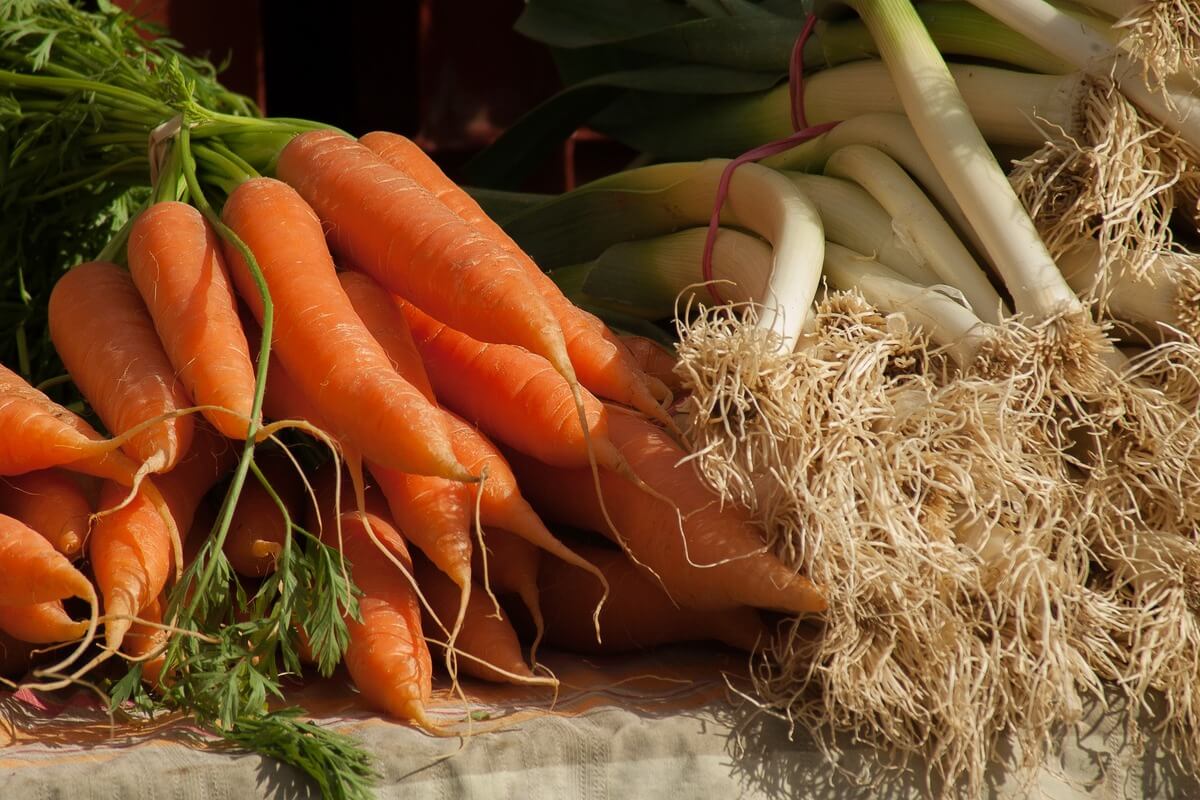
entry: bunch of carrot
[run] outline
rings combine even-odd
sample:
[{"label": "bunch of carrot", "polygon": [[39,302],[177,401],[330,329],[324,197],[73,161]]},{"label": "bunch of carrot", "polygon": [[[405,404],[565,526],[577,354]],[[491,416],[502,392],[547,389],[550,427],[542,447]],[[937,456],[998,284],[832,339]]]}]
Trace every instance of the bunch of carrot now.
[{"label": "bunch of carrot", "polygon": [[[153,196],[100,259],[71,267],[48,296],[48,326],[56,354],[110,439],[5,367],[0,374],[0,560],[0,630],[26,644],[80,641],[70,657],[33,673],[42,687],[70,683],[119,653],[135,667],[115,696],[130,697],[143,677],[167,700],[232,730],[255,716],[299,657],[327,672],[341,662],[368,704],[434,730],[424,710],[432,688],[431,645],[453,676],[553,685],[553,676],[535,676],[540,641],[586,652],[615,651],[677,640],[716,639],[748,650],[771,635],[755,608],[802,616],[824,610],[821,590],[769,553],[748,515],[718,503],[673,437],[665,352],[619,338],[598,319],[572,305],[526,254],[409,140],[385,132],[354,139],[330,130],[289,131],[272,160],[275,177],[262,177],[229,147],[195,143],[186,120],[155,158]],[[567,545],[542,520],[598,533],[612,542]],[[62,602],[75,596],[91,604],[91,621],[76,621]],[[105,635],[98,656],[78,667],[100,621]],[[355,779],[321,786],[334,795],[353,794]],[[222,159],[225,172],[206,184],[207,159]],[[224,194],[219,214],[207,198]],[[219,665],[223,692],[211,691]],[[520,600],[501,607],[497,594]]]}]

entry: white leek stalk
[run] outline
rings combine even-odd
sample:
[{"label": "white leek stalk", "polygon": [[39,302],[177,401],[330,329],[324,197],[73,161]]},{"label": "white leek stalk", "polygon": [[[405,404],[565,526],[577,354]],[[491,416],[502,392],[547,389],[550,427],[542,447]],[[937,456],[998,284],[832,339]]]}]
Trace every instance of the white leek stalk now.
[{"label": "white leek stalk", "polygon": [[1084,314],[1083,307],[1068,286],[1042,242],[1035,227],[989,149],[955,83],[954,77],[929,39],[908,0],[847,0],[872,31],[913,127],[952,192],[956,196],[1012,295],[1016,311],[1043,320],[1063,314]]},{"label": "white leek stalk", "polygon": [[1104,262],[1099,244],[1088,238],[1060,257],[1059,264],[1066,279],[1080,296],[1095,298],[1108,315],[1117,320],[1134,325],[1140,333],[1152,341],[1162,341],[1182,334],[1200,342],[1200,257],[1183,251],[1159,253],[1146,267],[1140,269],[1128,261]]},{"label": "white leek stalk", "polygon": [[795,172],[784,172],[786,176],[813,201],[821,215],[827,240],[857,251],[870,254],[911,280],[927,284],[937,282],[937,276],[918,256],[912,243],[901,236],[893,225],[891,218],[878,202],[859,186],[841,179]]},{"label": "white leek stalk", "polygon": [[932,342],[949,354],[960,369],[970,369],[981,347],[992,334],[992,328],[952,295],[951,287],[925,286],[912,282],[873,259],[837,245],[827,243],[825,254],[825,275],[830,287],[843,291],[857,290],[869,302],[885,313],[901,313],[913,325],[925,332]]},{"label": "white leek stalk", "polygon": [[1148,68],[1145,62],[1120,50],[1101,34],[1071,17],[1043,0],[968,0],[973,4],[1069,62],[1078,69],[1099,79],[1112,79],[1128,98],[1170,130],[1178,134],[1194,148],[1200,148],[1200,98],[1192,93],[1192,86],[1176,86],[1169,80],[1160,87],[1152,88],[1147,81]]},{"label": "white leek stalk", "polygon": [[904,240],[911,241],[917,251],[941,283],[950,285],[960,291],[976,315],[987,322],[998,323],[1002,315],[1007,316],[1005,305],[986,275],[933,204],[912,179],[895,161],[876,149],[859,145],[850,145],[834,152],[826,163],[825,174],[854,181],[868,191],[893,218],[893,226]]},{"label": "white leek stalk", "polygon": [[878,112],[859,115],[845,120],[830,131],[793,149],[760,161],[762,165],[783,170],[818,172],[823,170],[829,156],[840,148],[856,144],[875,148],[897,162],[919,182],[924,189],[937,203],[940,209],[953,223],[959,234],[967,238],[979,253],[983,253],[982,243],[967,221],[957,200],[942,179],[935,166],[923,148],[907,118],[899,113]]}]

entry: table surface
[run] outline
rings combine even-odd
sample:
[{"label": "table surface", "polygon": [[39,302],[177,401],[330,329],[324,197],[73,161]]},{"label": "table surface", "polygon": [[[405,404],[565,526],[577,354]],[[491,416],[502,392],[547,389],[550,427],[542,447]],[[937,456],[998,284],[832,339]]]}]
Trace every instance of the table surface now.
[{"label": "table surface", "polygon": [[[642,797],[712,798],[885,798],[899,800],[924,796],[912,778],[891,773],[874,787],[859,786],[832,766],[810,737],[799,731],[790,739],[785,724],[730,701],[726,677],[745,671],[735,656],[688,648],[671,648],[633,658],[589,661],[552,655],[547,659],[563,683],[556,701],[546,689],[466,685],[476,720],[468,723],[463,700],[444,690],[437,693],[431,714],[453,734],[438,738],[365,711],[342,678],[301,687],[295,696],[316,718],[358,738],[374,755],[381,775],[377,797],[583,799]],[[182,720],[167,720],[144,728],[114,728],[98,706],[81,693],[61,704],[41,704],[10,695],[0,702],[0,791],[6,799],[126,800],[132,798],[217,800],[317,798],[317,794],[295,770],[261,757],[216,747]],[[1200,782],[1175,770],[1170,759],[1152,746],[1140,755],[1124,745],[1119,714],[1095,710],[1086,723],[1065,736],[1061,754],[1037,774],[1031,787],[996,767],[989,794],[995,797],[1103,798],[1200,797]],[[849,770],[873,770],[880,754],[866,747],[845,746],[842,765]]]}]

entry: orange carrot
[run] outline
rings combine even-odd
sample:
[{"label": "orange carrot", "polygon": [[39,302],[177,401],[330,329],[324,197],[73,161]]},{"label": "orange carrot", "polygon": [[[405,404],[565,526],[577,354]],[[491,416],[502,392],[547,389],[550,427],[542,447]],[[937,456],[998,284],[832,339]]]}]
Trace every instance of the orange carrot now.
[{"label": "orange carrot", "polygon": [[51,469],[37,471],[18,476],[0,479],[0,511],[14,517],[44,536],[62,554],[72,557],[79,552],[87,535],[92,507],[79,483],[64,471]]},{"label": "orange carrot", "polygon": [[[520,495],[515,477],[498,449],[473,427],[449,412],[443,412],[450,432],[452,446],[457,457],[470,473],[481,474],[486,467],[489,476],[482,486],[480,502],[480,523],[503,529],[565,560],[587,569],[586,562],[579,559],[547,529],[530,506]],[[320,427],[310,416],[311,412],[299,388],[291,381],[282,365],[271,365],[267,389],[267,398],[281,417],[307,419]],[[390,504],[402,518],[415,519],[418,512],[400,506],[416,493],[405,487],[406,496],[393,491],[396,474],[381,471],[377,465],[371,465],[373,474]],[[315,487],[318,498],[332,494],[332,476],[317,477],[314,481],[325,485]],[[440,501],[431,499],[428,514],[441,514]],[[471,549],[465,547],[467,559],[471,557]],[[454,554],[453,545],[449,545],[450,557]],[[321,527],[330,524],[326,519]],[[419,482],[413,481],[414,489]]]},{"label": "orange carrot", "polygon": [[598,642],[591,621],[591,614],[599,597],[593,586],[581,589],[581,574],[574,566],[548,559],[539,574],[541,602],[545,610],[545,641],[569,651],[585,653],[614,653],[631,651],[662,644],[691,641],[716,640],[746,651],[753,650],[757,643],[766,641],[767,631],[756,611],[744,606],[727,609],[700,611],[676,606],[656,581],[648,577],[619,550],[577,544],[576,550],[604,572],[610,583],[612,594],[600,613],[602,642]]},{"label": "orange carrot", "polygon": [[43,537],[17,520],[0,513],[0,573],[4,578],[0,583],[0,605],[21,606],[45,603],[69,597],[78,597],[95,603],[95,591],[90,581],[81,573]]},{"label": "orange carrot", "polygon": [[563,376],[574,383],[574,373],[559,324],[515,258],[453,214],[430,193],[356,141],[332,131],[313,131],[297,136],[280,152],[276,173],[300,192],[327,226],[332,247],[388,289],[457,328],[484,340],[520,345],[548,359]]},{"label": "orange carrot", "polygon": [[662,385],[664,394],[679,395],[684,391],[681,378],[674,370],[678,360],[676,356],[661,345],[648,338],[635,335],[622,335],[620,338],[631,354],[641,370],[650,379]]},{"label": "orange carrot", "polygon": [[[151,600],[138,614],[139,619],[133,623],[123,639],[122,651],[134,658],[141,658],[165,647],[168,640],[168,632],[162,628],[164,601],[161,596]],[[160,652],[154,657],[142,661],[142,678],[152,685],[157,684],[166,655]]]},{"label": "orange carrot", "polygon": [[[498,617],[494,607],[480,588],[473,585],[470,589],[469,601],[462,626],[455,640],[454,648],[466,656],[458,659],[458,666],[465,673],[481,679],[495,682],[524,683],[535,677],[525,662],[517,635],[508,619],[501,611]],[[459,607],[460,589],[441,572],[423,559],[418,559],[415,566],[417,582],[437,619],[431,621],[431,627],[450,627],[450,621],[456,617]]]},{"label": "orange carrot", "polygon": [[[280,362],[277,353],[272,349],[269,359],[267,384],[265,389],[262,409],[265,417],[271,420],[283,420],[287,419],[302,420],[328,433],[328,424],[321,420],[320,415],[308,400]],[[261,332],[256,321],[247,314],[242,314],[242,323],[252,351],[257,352],[261,341]]]},{"label": "orange carrot", "polygon": [[516,479],[508,463],[493,444],[477,430],[463,420],[447,412],[447,417],[451,424],[451,434],[455,451],[464,465],[481,475],[486,468],[488,478],[483,483],[479,500],[481,524],[502,529],[569,563],[573,564],[602,578],[587,562],[576,555],[551,533],[519,491]]},{"label": "orange carrot", "polygon": [[74,640],[84,635],[88,627],[88,621],[74,621],[65,611],[60,601],[50,601],[36,604],[17,606],[0,606],[0,630],[21,641],[39,644],[44,644]]},{"label": "orange carrot", "polygon": [[428,191],[458,217],[513,256],[561,326],[568,354],[581,384],[598,395],[634,407],[651,416],[662,418],[663,413],[636,362],[620,340],[596,317],[572,304],[557,286],[479,206],[470,196],[446,176],[428,156],[412,141],[400,135],[386,132],[372,132],[358,140],[395,169],[406,174]]},{"label": "orange carrot", "polygon": [[397,372],[416,388],[431,402],[436,402],[435,395],[407,323],[388,292],[369,276],[355,272],[340,272],[338,276],[339,281],[364,325],[384,350]]},{"label": "orange carrot", "polygon": [[[672,499],[677,509],[614,473],[606,472],[600,481],[618,530],[623,534],[625,547],[640,564],[657,574],[672,600],[687,608],[710,610],[747,605],[797,613],[821,612],[826,606],[820,591],[769,553],[747,515],[730,506],[721,507],[718,498],[700,481],[691,462],[683,463],[686,454],[666,433],[649,423],[625,412],[610,415],[610,435],[637,476],[659,494]],[[586,470],[560,470],[515,453],[509,457],[523,489],[541,513],[553,520],[602,533],[609,531],[592,491],[592,475]]]},{"label": "orange carrot", "polygon": [[[192,405],[160,343],[153,322],[129,274],[112,263],[92,262],[75,267],[59,279],[51,293],[48,309],[50,334],[56,350],[78,388],[110,431],[119,435],[144,422]],[[151,471],[162,472],[170,470],[188,449],[193,431],[193,419],[189,416],[178,416],[161,421],[134,435],[122,448],[131,458],[150,466]]]},{"label": "orange carrot", "polygon": [[473,505],[470,491],[459,491],[466,486],[438,479],[394,471],[369,463],[370,472],[387,500],[392,516],[409,541],[414,544],[460,587],[464,588],[469,585],[471,574],[471,522]]},{"label": "orange carrot", "polygon": [[129,272],[148,309],[169,358],[186,390],[198,404],[222,407],[233,413],[205,409],[202,413],[225,437],[245,439],[255,386],[255,377],[248,344],[238,320],[235,300],[216,235],[198,210],[184,203],[170,201],[155,204],[142,213],[132,225],[128,243]]},{"label": "orange carrot", "polygon": [[[512,593],[519,596],[533,619],[539,638],[543,627],[538,588],[538,579],[541,551],[528,541],[501,529],[489,527],[485,529],[483,541],[487,551],[486,577],[491,590],[502,593]],[[477,547],[472,559],[472,569],[478,583],[483,584],[485,573],[482,553]],[[601,594],[597,591],[594,598],[598,601]],[[595,589],[599,590],[599,584],[594,584]]]},{"label": "orange carrot", "polygon": [[[386,498],[393,518],[408,540],[415,545],[462,589],[464,606],[471,577],[471,523],[473,507],[472,493],[467,485],[438,478],[404,473],[371,463],[369,469]],[[367,275],[343,272],[339,276],[340,282],[371,335],[378,341],[401,376],[418,388],[430,402],[437,402],[406,322],[388,293]],[[443,429],[449,437],[448,423],[443,419]]]},{"label": "orange carrot", "polygon": [[[261,577],[272,573],[288,533],[288,527],[279,506],[258,481],[251,478],[245,486],[239,498],[223,548],[233,568],[243,576]],[[286,508],[293,523],[299,523],[304,511],[305,485],[295,466],[286,455],[268,451],[259,456],[256,450],[256,460],[264,476]]]},{"label": "orange carrot", "polygon": [[[161,593],[166,584],[171,565],[171,536],[166,522],[142,490],[129,504],[96,520],[88,549],[108,619],[106,626],[106,640],[111,648],[117,649],[130,625],[130,619]],[[199,426],[192,450],[174,470],[154,480],[167,504],[171,519],[180,531],[189,531],[197,507],[202,497],[232,464],[238,455],[230,443],[204,426]],[[102,509],[114,508],[124,500],[126,493],[122,487],[109,483],[102,488],[100,505]]]},{"label": "orange carrot", "polygon": [[[430,654],[422,633],[420,604],[411,586],[392,563],[382,556],[366,529],[366,519],[375,533],[411,571],[412,563],[400,535],[385,517],[375,513],[346,512],[341,515],[341,550],[350,565],[352,579],[363,593],[359,601],[362,622],[348,619],[349,641],[344,657],[344,662],[355,684],[368,703],[396,717],[413,721],[425,727],[433,727],[424,712],[432,691],[432,668]],[[337,546],[336,526],[328,524],[323,527],[322,539],[332,546]]]},{"label": "orange carrot", "polygon": [[[272,344],[286,369],[341,442],[373,461],[395,469],[459,480],[473,479],[455,460],[436,409],[392,368],[385,353],[365,329],[338,282],[320,222],[296,192],[282,182],[256,178],[238,186],[225,204],[223,218],[253,252],[269,288],[275,310],[275,338]],[[262,322],[263,304],[246,262],[234,248],[226,250],[235,284],[258,321]]]},{"label": "orange carrot", "polygon": [[62,466],[68,469],[129,484],[137,471],[137,465],[119,450],[120,441],[106,440],[79,416],[54,402],[31,386],[15,373],[0,364],[0,475],[17,475],[54,466]]},{"label": "orange carrot", "polygon": [[[587,441],[578,420],[570,386],[544,359],[517,346],[483,343],[428,316],[411,304],[399,299],[438,399],[446,406],[475,423],[491,437],[543,461],[565,467],[588,466]],[[607,412],[591,394],[584,394],[584,406],[597,463],[616,469],[620,458],[607,438]]]}]

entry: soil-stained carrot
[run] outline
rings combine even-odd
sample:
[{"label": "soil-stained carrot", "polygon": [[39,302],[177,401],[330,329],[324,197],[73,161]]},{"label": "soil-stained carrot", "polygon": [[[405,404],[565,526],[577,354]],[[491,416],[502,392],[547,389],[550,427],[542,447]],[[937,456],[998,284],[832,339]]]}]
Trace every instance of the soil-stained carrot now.
[{"label": "soil-stained carrot", "polygon": [[648,577],[619,550],[577,544],[576,550],[602,570],[609,580],[612,594],[600,613],[601,642],[597,641],[591,615],[599,596],[593,587],[581,588],[582,573],[576,567],[547,558],[539,574],[541,602],[544,609],[546,642],[570,651],[584,653],[619,653],[675,642],[715,640],[748,652],[767,639],[767,631],[756,610],[746,607],[700,611],[676,606],[655,580]]},{"label": "soil-stained carrot", "polygon": [[[192,406],[161,344],[151,318],[129,274],[112,263],[92,262],[76,266],[59,279],[52,291],[48,307],[50,336],[60,357],[76,385],[108,429],[119,435],[142,423]],[[170,471],[187,450],[193,433],[193,418],[185,415],[165,419],[132,436],[123,448],[129,456],[159,472]]]},{"label": "soil-stained carrot", "polygon": [[331,131],[313,131],[296,136],[280,153],[276,173],[300,192],[327,226],[332,247],[388,289],[449,324],[480,339],[522,346],[548,359],[563,376],[574,382],[574,372],[560,326],[515,258],[450,211],[429,192],[356,141]]},{"label": "soil-stained carrot", "polygon": [[[542,622],[538,586],[538,577],[541,558],[539,549],[525,539],[498,528],[490,527],[484,530],[483,542],[487,552],[486,576],[488,584],[495,593],[511,593],[519,596],[531,615],[540,637]],[[477,547],[473,553],[472,568],[476,583],[482,585],[485,577],[482,549]],[[600,595],[600,585],[595,583],[595,599],[598,603]]]},{"label": "soil-stained carrot", "polygon": [[[276,561],[288,534],[288,525],[276,501],[256,479],[249,478],[239,498],[223,548],[233,568],[243,576],[262,577],[274,572]],[[276,495],[286,508],[289,516],[294,524],[299,524],[303,516],[306,493],[304,482],[296,467],[285,454],[256,450],[256,462]]]},{"label": "soil-stained carrot", "polygon": [[359,141],[396,169],[406,174],[432,194],[457,216],[485,236],[496,242],[517,261],[561,327],[568,353],[580,383],[597,395],[632,406],[651,416],[662,418],[663,412],[655,400],[652,387],[620,340],[596,317],[572,304],[558,287],[480,207],[470,196],[446,176],[418,146],[406,137],[386,132],[373,132],[362,137]]},{"label": "soil-stained carrot", "polygon": [[60,600],[21,606],[0,606],[0,630],[21,641],[39,644],[44,644],[74,640],[84,635],[88,627],[88,621],[74,621],[65,611]]},{"label": "soil-stained carrot", "polygon": [[[161,593],[169,576],[172,560],[172,542],[167,523],[142,490],[121,509],[100,516],[94,524],[89,546],[94,573],[104,601],[105,612],[110,618],[106,624],[106,639],[110,647],[117,648],[130,624],[130,619]],[[236,459],[237,453],[232,445],[205,426],[200,426],[191,450],[174,470],[155,479],[155,483],[167,503],[171,518],[180,531],[188,532],[199,501]],[[100,509],[114,508],[126,498],[126,490],[110,482],[101,489]]]},{"label": "soil-stained carrot", "polygon": [[[568,467],[588,466],[587,440],[580,426],[570,386],[545,359],[517,346],[481,342],[436,320],[406,301],[399,300],[438,398],[446,406],[477,425],[491,437],[547,463]],[[607,436],[607,414],[602,404],[589,394],[584,393],[584,406],[597,463],[615,469],[620,459]]]},{"label": "soil-stained carrot", "polygon": [[[318,219],[295,191],[280,181],[264,178],[247,181],[236,188],[224,206],[223,218],[254,254],[267,283],[275,309],[275,335],[272,346],[293,379],[327,423],[336,439],[373,461],[395,469],[458,480],[473,478],[455,460],[436,408],[394,370],[385,353],[362,324],[340,284]],[[226,255],[235,284],[258,321],[262,321],[263,303],[246,262],[237,250],[227,246]]]},{"label": "soil-stained carrot", "polygon": [[137,464],[119,450],[120,442],[104,438],[79,416],[54,402],[30,385],[14,372],[0,364],[0,475],[17,475],[54,466],[63,466],[72,470],[129,484],[137,471]]},{"label": "soil-stained carrot", "polygon": [[90,515],[93,510],[79,482],[63,470],[49,469],[0,479],[0,511],[21,521],[45,537],[61,553],[71,558],[79,552],[88,534]]},{"label": "soil-stained carrot", "polygon": [[[796,574],[768,552],[748,516],[729,506],[722,509],[716,496],[699,479],[685,453],[666,433],[648,422],[625,412],[610,415],[610,436],[636,475],[657,493],[672,500],[675,507],[616,474],[605,472],[601,477],[601,487],[624,546],[641,565],[657,574],[672,599],[682,606],[706,611],[745,605],[797,613],[819,612],[826,607],[822,594],[806,577]],[[556,469],[514,452],[509,459],[523,490],[541,514],[554,521],[569,524],[611,536],[592,488],[592,477],[589,471]]]},{"label": "soil-stained carrot", "polygon": [[[457,658],[458,668],[465,673],[481,679],[496,682],[522,683],[535,677],[525,662],[517,634],[501,609],[498,617],[494,606],[479,586],[472,584],[462,627],[455,640],[454,648],[466,656]],[[440,627],[450,628],[458,613],[461,590],[441,572],[423,559],[416,559],[416,580],[438,620],[429,620],[428,628],[435,631]],[[433,649],[443,649],[434,644]]]},{"label": "soil-stained carrot", "polygon": [[661,384],[664,390],[676,396],[684,391],[681,379],[674,370],[678,360],[676,356],[661,345],[648,338],[635,335],[622,335],[620,339],[628,349],[639,367],[648,378]]},{"label": "soil-stained carrot", "polygon": [[43,537],[16,519],[0,514],[0,574],[4,579],[0,581],[0,605],[21,606],[44,603],[71,597],[77,597],[95,602],[95,590],[90,581],[79,571]]},{"label": "soil-stained carrot", "polygon": [[129,272],[145,303],[168,356],[186,390],[197,404],[228,409],[229,413],[206,409],[201,413],[225,436],[236,439],[245,438],[255,387],[255,377],[248,344],[238,320],[236,304],[217,236],[198,210],[184,203],[172,201],[157,203],[139,215],[131,229],[128,242]]},{"label": "soil-stained carrot", "polygon": [[[412,563],[400,535],[383,515],[369,512],[365,515],[355,511],[341,514],[341,550],[350,565],[352,579],[363,593],[359,601],[362,621],[348,619],[349,641],[344,657],[344,662],[355,684],[368,703],[396,717],[413,721],[425,727],[433,727],[424,712],[432,692],[432,667],[430,653],[422,632],[420,603],[411,586],[392,562],[382,555],[366,530],[367,521],[378,538],[401,559],[411,573]],[[332,546],[337,546],[336,526],[327,523],[322,529],[322,539]]]}]

